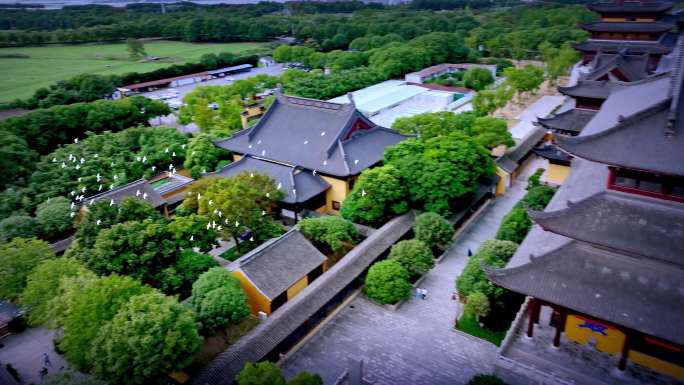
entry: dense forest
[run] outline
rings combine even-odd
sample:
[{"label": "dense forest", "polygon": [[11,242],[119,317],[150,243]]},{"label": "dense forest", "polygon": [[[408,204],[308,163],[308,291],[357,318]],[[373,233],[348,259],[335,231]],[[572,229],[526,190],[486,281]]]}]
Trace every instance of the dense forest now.
[{"label": "dense forest", "polygon": [[202,6],[186,3],[168,5],[166,13],[162,14],[158,5],[133,5],[123,8],[100,6],[68,7],[62,10],[0,10],[0,45],[11,46],[51,43],[71,43],[109,41],[131,38],[165,38],[196,42],[266,41],[282,35],[291,35],[324,51],[347,48],[353,40],[360,37],[377,36],[395,33],[407,40],[432,32],[457,32],[465,34],[472,30],[473,42],[480,44],[493,39],[495,49],[510,43],[523,49],[535,48],[541,36],[549,36],[548,40],[555,42],[572,38],[566,34],[577,33],[576,23],[591,18],[592,14],[580,7],[571,11],[563,7],[554,13],[554,6],[535,6],[535,11],[530,7],[517,5],[516,1],[450,0],[423,0],[399,7],[384,7],[378,4],[364,4],[359,2],[305,3],[274,3],[264,2],[253,5],[236,5]]}]

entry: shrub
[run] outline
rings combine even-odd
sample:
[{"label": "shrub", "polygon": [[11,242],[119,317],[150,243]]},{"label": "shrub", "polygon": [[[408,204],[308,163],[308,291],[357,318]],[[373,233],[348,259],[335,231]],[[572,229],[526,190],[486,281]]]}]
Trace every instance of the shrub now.
[{"label": "shrub", "polygon": [[476,291],[470,294],[467,298],[467,302],[464,309],[465,312],[475,317],[476,320],[479,321],[481,317],[485,317],[489,313],[490,309],[490,304],[487,296],[480,292]]},{"label": "shrub", "polygon": [[414,239],[401,241],[392,246],[388,259],[396,261],[400,264],[413,276],[418,276],[424,274],[434,266],[434,259],[431,251],[425,243],[419,240]]},{"label": "shrub", "polygon": [[11,216],[0,221],[0,243],[7,242],[15,238],[30,238],[35,236],[40,233],[38,222],[32,217],[25,215],[18,215],[14,216]]},{"label": "shrub", "polygon": [[358,235],[358,231],[350,221],[338,216],[323,216],[325,217],[303,219],[299,224],[300,231],[318,247],[328,251],[337,252],[343,249],[345,245],[353,244]]},{"label": "shrub", "polygon": [[254,364],[247,362],[241,372],[235,377],[235,379],[238,385],[285,385],[286,383],[284,378],[282,375],[280,368],[273,363],[266,361]]},{"label": "shrub", "polygon": [[403,266],[398,262],[394,260],[386,260],[378,262],[371,266],[366,278],[364,292],[372,299],[382,304],[394,303],[409,296],[411,289],[411,285],[408,280],[410,275]]},{"label": "shrub", "polygon": [[538,168],[528,179],[528,184],[526,188],[528,190],[529,190],[534,187],[540,186],[540,178],[543,173],[546,170],[542,168]]},{"label": "shrub", "polygon": [[397,215],[407,212],[409,208],[407,202],[407,189],[400,179],[400,172],[393,166],[383,166],[364,170],[359,177],[352,191],[343,202],[340,213],[343,217],[353,222],[369,225],[378,225]]},{"label": "shrub", "polygon": [[300,372],[291,379],[287,381],[287,385],[323,385],[322,378],[317,374],[313,374],[306,372]]},{"label": "shrub", "polygon": [[0,298],[11,300],[17,300],[25,289],[28,275],[43,261],[54,258],[55,254],[51,248],[46,242],[35,239],[14,238],[11,242],[0,244]]},{"label": "shrub", "polygon": [[221,287],[210,291],[206,294],[196,310],[200,322],[204,331],[213,331],[226,326],[228,323],[239,324],[250,312],[247,303],[247,298],[244,292],[241,288],[229,287]]},{"label": "shrub", "polygon": [[50,239],[58,239],[58,237],[73,228],[73,220],[69,213],[71,213],[70,202],[66,197],[57,197],[47,202],[47,201],[38,205],[36,212],[36,219],[41,228],[42,232]]},{"label": "shrub", "polygon": [[524,239],[532,226],[532,223],[525,209],[520,206],[516,206],[504,217],[498,230],[495,239],[511,241],[517,243],[521,243]]},{"label": "shrub", "polygon": [[539,211],[543,211],[553,197],[556,191],[556,189],[550,186],[541,185],[536,187],[531,188],[521,200],[520,202],[522,206],[533,210]]},{"label": "shrub", "polygon": [[463,296],[468,296],[476,291],[486,295],[491,302],[495,301],[503,295],[504,289],[493,285],[487,278],[481,266],[481,263],[493,267],[503,267],[513,255],[517,249],[518,245],[512,242],[503,240],[489,240],[482,243],[476,254],[469,259],[462,273],[458,278],[456,282],[456,287],[459,293]]},{"label": "shrub", "polygon": [[454,229],[448,221],[438,214],[430,212],[426,212],[418,216],[413,229],[416,239],[420,240],[433,250],[444,250],[451,241],[454,234]]}]

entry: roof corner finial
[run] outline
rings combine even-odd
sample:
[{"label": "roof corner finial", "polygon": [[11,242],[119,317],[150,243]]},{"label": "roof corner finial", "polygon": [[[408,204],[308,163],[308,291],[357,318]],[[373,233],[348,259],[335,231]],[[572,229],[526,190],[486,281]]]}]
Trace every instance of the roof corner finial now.
[{"label": "roof corner finial", "polygon": [[356,106],[353,94],[352,92],[348,92],[347,95],[348,98],[350,102],[351,106],[356,107]]}]

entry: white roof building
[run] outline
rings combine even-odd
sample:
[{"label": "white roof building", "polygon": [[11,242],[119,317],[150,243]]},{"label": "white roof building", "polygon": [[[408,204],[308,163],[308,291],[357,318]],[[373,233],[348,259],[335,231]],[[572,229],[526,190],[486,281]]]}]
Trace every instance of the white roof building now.
[{"label": "white roof building", "polygon": [[[453,88],[449,91],[446,86],[441,89],[432,89],[428,86],[411,84],[401,80],[389,80],[351,93],[352,97],[357,108],[372,121],[380,126],[391,127],[397,118],[410,116],[430,112],[462,110],[463,106],[469,103],[474,93],[473,91]],[[328,100],[329,102],[340,103],[350,103],[348,94]]]}]

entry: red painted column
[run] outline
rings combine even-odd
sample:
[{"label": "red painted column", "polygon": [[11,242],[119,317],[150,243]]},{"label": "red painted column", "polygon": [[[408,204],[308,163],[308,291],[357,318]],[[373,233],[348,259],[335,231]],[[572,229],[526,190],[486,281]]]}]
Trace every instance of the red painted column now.
[{"label": "red painted column", "polygon": [[558,319],[556,323],[556,329],[554,338],[553,342],[553,346],[558,347],[560,344],[560,339],[562,331],[564,330],[567,318],[567,313],[566,309],[562,308],[558,309],[559,315]]},{"label": "red painted column", "polygon": [[535,298],[531,298],[528,304],[528,321],[527,336],[531,338],[533,337],[534,324],[537,323],[539,319],[540,305],[539,301]]}]

